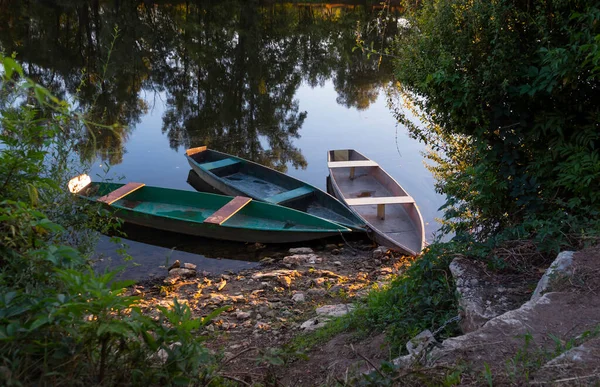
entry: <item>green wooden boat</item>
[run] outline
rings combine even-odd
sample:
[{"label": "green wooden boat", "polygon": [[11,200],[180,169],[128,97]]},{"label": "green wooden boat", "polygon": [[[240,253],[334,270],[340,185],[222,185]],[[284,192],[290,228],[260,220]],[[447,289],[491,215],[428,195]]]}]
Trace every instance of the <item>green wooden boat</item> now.
[{"label": "green wooden boat", "polygon": [[131,223],[163,230],[211,238],[243,242],[278,243],[299,242],[327,237],[350,231],[349,229],[338,224],[298,211],[277,205],[259,202],[242,196],[234,197],[205,193],[146,186],[140,183],[117,184],[92,182],[88,175],[82,175],[72,179],[69,184],[69,190],[84,199],[102,203],[110,208],[116,216]]},{"label": "green wooden boat", "polygon": [[285,174],[253,162],[221,152],[211,150],[204,146],[186,150],[186,156],[191,167],[203,181],[225,194],[235,196],[240,195],[298,210],[339,224],[357,231],[366,231],[365,222],[350,209],[334,197],[316,187]]}]

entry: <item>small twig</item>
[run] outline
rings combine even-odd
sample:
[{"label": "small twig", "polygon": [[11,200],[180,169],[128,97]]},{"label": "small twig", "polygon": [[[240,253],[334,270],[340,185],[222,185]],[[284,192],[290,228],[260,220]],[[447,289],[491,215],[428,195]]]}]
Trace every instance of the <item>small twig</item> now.
[{"label": "small twig", "polygon": [[237,382],[242,384],[246,386],[250,386],[252,385],[240,379],[233,376],[222,374],[221,375],[221,376],[227,379],[229,379]]},{"label": "small twig", "polygon": [[377,367],[368,359],[360,353],[359,352],[355,350],[354,346],[351,344],[350,346],[354,353],[358,355],[360,357],[366,362],[373,368],[374,368],[377,373],[383,378],[385,377],[378,367]]},{"label": "small twig", "polygon": [[250,347],[243,350],[237,354],[223,361],[218,368],[219,369],[221,369],[224,365],[228,363],[234,359],[245,353],[249,351],[259,349],[256,347]]}]

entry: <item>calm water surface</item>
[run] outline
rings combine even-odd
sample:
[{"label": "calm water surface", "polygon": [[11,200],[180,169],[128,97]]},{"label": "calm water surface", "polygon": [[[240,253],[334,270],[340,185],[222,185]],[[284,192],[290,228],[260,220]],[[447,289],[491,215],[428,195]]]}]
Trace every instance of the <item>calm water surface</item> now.
[{"label": "calm water surface", "polygon": [[[270,166],[324,189],[327,173],[326,150],[352,148],[379,162],[417,201],[425,221],[427,238],[438,228],[434,219],[444,199],[434,192],[433,179],[423,164],[423,146],[408,137],[403,127],[398,126],[387,104],[385,90],[393,84],[391,63],[354,52],[356,24],[369,27],[363,38],[378,45],[388,42],[398,32],[395,20],[400,16],[397,9],[386,10],[389,23],[374,23],[380,8],[349,2],[345,5],[270,3],[228,0],[194,5],[184,2],[175,2],[97,1],[64,1],[56,2],[0,2],[0,50],[15,53],[29,75],[61,97],[74,99],[96,122],[124,124],[112,130],[96,128],[88,137],[94,140],[80,148],[82,157],[91,161],[91,175],[118,177],[157,186],[193,190],[187,182],[189,167],[183,155],[186,148],[204,145]],[[204,243],[203,254],[214,256],[209,243]]]}]

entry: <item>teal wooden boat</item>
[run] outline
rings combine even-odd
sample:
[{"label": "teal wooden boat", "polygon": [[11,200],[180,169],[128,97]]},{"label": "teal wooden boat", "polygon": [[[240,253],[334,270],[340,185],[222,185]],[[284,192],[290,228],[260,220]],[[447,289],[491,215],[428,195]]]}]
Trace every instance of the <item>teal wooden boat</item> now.
[{"label": "teal wooden boat", "polygon": [[84,199],[102,203],[112,210],[116,216],[131,223],[163,230],[210,238],[242,242],[285,243],[305,241],[327,237],[350,231],[349,229],[338,224],[299,211],[273,204],[258,202],[246,197],[232,197],[221,195],[146,186],[140,183],[117,184],[92,182],[88,175],[80,175],[69,182],[69,190]]},{"label": "teal wooden boat", "polygon": [[240,195],[298,210],[339,224],[356,231],[365,231],[365,222],[346,206],[334,197],[315,187],[290,176],[253,162],[221,152],[211,150],[204,146],[186,150],[186,156],[191,167],[203,181],[225,194],[235,196]]}]

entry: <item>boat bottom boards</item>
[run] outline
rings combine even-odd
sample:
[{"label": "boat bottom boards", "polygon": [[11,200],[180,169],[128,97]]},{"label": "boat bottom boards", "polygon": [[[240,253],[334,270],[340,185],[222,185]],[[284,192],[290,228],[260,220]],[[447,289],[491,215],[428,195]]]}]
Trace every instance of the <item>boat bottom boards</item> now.
[{"label": "boat bottom boards", "polygon": [[[421,242],[413,224],[403,205],[399,204],[387,204],[385,207],[385,219],[380,219],[377,214],[377,205],[352,206],[352,209],[356,212],[375,229],[384,234],[390,239],[398,241],[407,247],[419,252]],[[332,171],[336,180],[337,185],[346,198],[384,197],[396,196],[372,175],[357,168],[354,179],[350,179],[350,173],[349,169],[337,169]]]},{"label": "boat bottom boards", "polygon": [[[227,180],[232,186],[248,195],[258,197],[271,197],[282,193],[289,190],[275,183],[266,181],[255,176],[240,172],[221,177]],[[283,205],[316,216],[329,220],[343,224],[348,223],[348,219],[334,211],[320,204],[311,197],[291,201]]]}]

